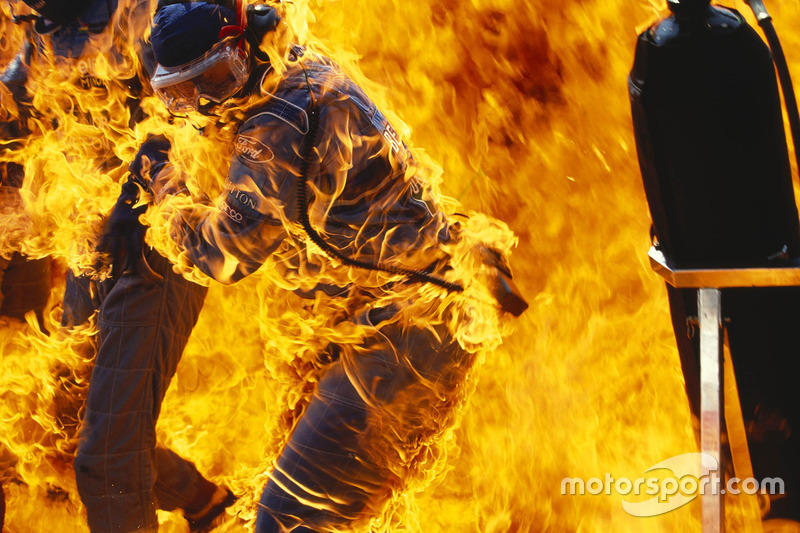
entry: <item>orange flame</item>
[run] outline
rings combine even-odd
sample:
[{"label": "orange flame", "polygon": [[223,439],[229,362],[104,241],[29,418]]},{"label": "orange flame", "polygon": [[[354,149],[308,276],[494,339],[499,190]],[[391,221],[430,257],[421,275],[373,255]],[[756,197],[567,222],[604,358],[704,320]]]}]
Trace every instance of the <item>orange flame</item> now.
[{"label": "orange flame", "polygon": [[[456,425],[431,448],[429,473],[413,480],[370,525],[373,532],[700,531],[698,502],[647,520],[624,513],[620,495],[562,496],[561,481],[567,477],[640,477],[651,464],[696,449],[662,282],[646,264],[649,219],[635,154],[626,87],[637,30],[664,10],[663,2],[460,0],[434,2],[297,0],[288,21],[301,40],[330,55],[362,85],[414,151],[442,202],[502,219],[509,227],[478,215],[466,230],[512,246],[516,280],[532,306],[519,320],[500,320],[479,306],[460,331],[463,344],[489,346],[462,399],[472,395]],[[319,376],[312,359],[331,341],[358,343],[359,331],[335,321],[335,312],[318,301],[301,301],[286,291],[300,284],[265,268],[234,286],[213,285],[163,407],[157,431],[162,442],[195,462],[201,472],[241,494],[226,531],[252,531],[258,498],[279,451]],[[227,158],[214,137],[199,137],[190,124],[170,124],[157,100],[142,103],[151,118],[129,130],[124,88],[102,100],[92,91],[77,91],[55,64],[36,72],[35,105],[60,125],[41,120],[29,125],[41,135],[3,155],[24,165],[28,179],[13,207],[2,204],[0,256],[15,251],[68,264],[77,272],[93,272],[97,259],[94,249],[103,214],[112,206],[128,162],[147,133],[168,133],[191,178],[187,185],[195,198],[219,194]],[[81,393],[85,389],[91,328],[67,336],[42,334],[32,318],[26,325],[0,318],[0,478],[7,498],[6,527],[11,532],[87,531],[70,464]],[[791,65],[797,65],[800,51],[797,2],[775,0],[768,3]],[[11,10],[24,11],[20,1],[0,5],[0,55],[7,64],[19,48],[25,27],[10,23]],[[166,240],[165,221],[153,210],[148,239],[198,281],[206,282]],[[136,67],[133,52],[118,62],[107,56],[91,67],[101,79],[125,79]],[[56,333],[64,281],[56,281],[46,325]],[[183,531],[182,518],[163,512],[159,517],[164,532]],[[475,272],[474,257],[455,249],[462,275]],[[108,149],[117,156],[99,172],[91,166]],[[18,112],[3,91],[0,119]],[[734,531],[747,521],[730,509]],[[747,7],[738,0],[724,3],[749,16]],[[134,28],[122,48],[133,51]],[[486,302],[488,295],[471,293],[463,296]],[[100,40],[91,45],[106,50],[111,43]],[[93,116],[90,125],[74,116]]]}]

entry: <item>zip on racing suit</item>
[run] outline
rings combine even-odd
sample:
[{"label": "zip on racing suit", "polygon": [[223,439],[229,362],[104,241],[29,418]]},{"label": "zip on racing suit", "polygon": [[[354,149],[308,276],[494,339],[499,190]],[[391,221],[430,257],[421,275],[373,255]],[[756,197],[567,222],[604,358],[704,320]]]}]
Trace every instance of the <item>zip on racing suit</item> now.
[{"label": "zip on racing suit", "polygon": [[[162,400],[202,307],[207,289],[175,275],[168,261],[150,249],[145,258],[160,280],[127,270],[121,277],[100,282],[68,273],[62,325],[66,328],[86,323],[98,309],[97,352],[91,376],[75,466],[77,484],[92,532],[157,530],[156,508],[196,512],[203,508],[217,487],[199,473],[193,464],[156,443],[155,426]],[[152,52],[144,38],[151,16],[149,0],[95,0],[83,3],[71,22],[47,28],[40,18],[26,48],[5,71],[2,81],[21,113],[3,129],[4,140],[15,140],[10,149],[26,144],[35,133],[27,130],[27,117],[32,116],[63,129],[70,120],[92,128],[89,135],[99,140],[99,145],[62,135],[66,157],[86,157],[85,144],[95,147],[96,171],[120,175],[126,168],[113,149],[122,136],[132,136],[132,127],[144,117],[138,103],[145,89],[140,79],[149,79],[147,71],[153,68]],[[28,260],[16,252],[4,269],[3,288],[9,282],[19,289],[19,279],[28,279],[36,294],[49,294],[49,274],[42,266],[48,259]],[[22,186],[23,161],[10,161],[4,174],[13,176],[17,187]],[[10,299],[17,291],[4,293],[3,307],[24,313],[24,306]],[[22,296],[41,313],[44,303],[26,293]],[[76,87],[75,92],[60,91],[61,83]]]},{"label": "zip on racing suit", "polygon": [[256,527],[257,532],[354,531],[368,524],[414,471],[421,458],[452,423],[477,351],[458,342],[454,332],[465,303],[430,283],[413,283],[374,269],[353,267],[331,259],[308,242],[310,236],[300,228],[304,210],[323,240],[339,254],[367,264],[388,264],[424,271],[443,279],[449,268],[445,245],[451,239],[449,222],[415,174],[415,161],[390,124],[364,92],[329,60],[294,47],[283,76],[268,70],[259,83],[262,103],[253,104],[238,129],[224,192],[216,206],[187,204],[174,184],[181,181],[180,172],[168,166],[153,180],[159,207],[167,216],[166,230],[182,255],[209,276],[222,283],[233,283],[258,270],[269,257],[292,287],[323,300],[323,308],[340,309],[361,331],[360,341],[335,346],[336,360],[327,366],[313,396],[285,446],[261,496]]}]

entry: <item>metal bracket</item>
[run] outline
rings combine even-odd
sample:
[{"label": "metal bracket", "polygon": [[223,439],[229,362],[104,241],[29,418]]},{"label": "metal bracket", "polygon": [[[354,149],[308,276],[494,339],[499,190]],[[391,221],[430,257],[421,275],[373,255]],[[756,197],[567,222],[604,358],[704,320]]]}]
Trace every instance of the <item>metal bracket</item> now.
[{"label": "metal bracket", "polygon": [[763,267],[747,268],[726,268],[692,269],[680,268],[670,263],[661,251],[651,247],[648,255],[652,269],[674,288],[714,288],[761,287],[800,286],[800,267],[792,266],[767,268]]},{"label": "metal bracket", "polygon": [[[734,268],[688,269],[676,267],[668,261],[662,252],[653,247],[648,253],[652,269],[674,288],[695,288],[698,293],[698,312],[697,323],[687,319],[687,328],[691,331],[699,323],[700,335],[700,386],[701,452],[716,458],[718,465],[702,465],[704,474],[710,467],[716,467],[721,474],[724,470],[721,453],[721,430],[724,413],[724,377],[722,332],[725,322],[722,317],[721,289],[739,287],[775,287],[800,285],[800,267],[754,268]],[[702,496],[702,533],[720,533],[724,531],[723,497],[717,490]]]}]

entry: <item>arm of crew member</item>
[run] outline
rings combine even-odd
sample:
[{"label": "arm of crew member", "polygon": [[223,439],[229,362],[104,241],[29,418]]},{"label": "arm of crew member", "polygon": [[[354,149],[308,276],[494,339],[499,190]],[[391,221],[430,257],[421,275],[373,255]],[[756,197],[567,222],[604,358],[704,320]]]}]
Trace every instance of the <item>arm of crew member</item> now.
[{"label": "arm of crew member", "polygon": [[287,236],[280,220],[268,212],[243,211],[235,205],[237,195],[231,194],[232,180],[242,183],[241,166],[234,164],[226,181],[226,189],[214,205],[192,203],[186,194],[175,194],[169,197],[170,210],[169,235],[187,259],[205,274],[222,284],[231,284],[258,270]]},{"label": "arm of crew member", "polygon": [[[280,109],[267,106],[241,126],[238,130],[227,178],[221,195],[215,205],[198,205],[189,203],[177,208],[170,221],[170,237],[190,261],[207,275],[222,283],[233,283],[257,270],[287,237],[286,228],[297,221],[298,160],[305,133],[297,122],[286,116],[286,108],[302,113],[303,107],[294,106],[287,100],[279,100]],[[174,196],[169,201],[174,205],[181,199]]]}]

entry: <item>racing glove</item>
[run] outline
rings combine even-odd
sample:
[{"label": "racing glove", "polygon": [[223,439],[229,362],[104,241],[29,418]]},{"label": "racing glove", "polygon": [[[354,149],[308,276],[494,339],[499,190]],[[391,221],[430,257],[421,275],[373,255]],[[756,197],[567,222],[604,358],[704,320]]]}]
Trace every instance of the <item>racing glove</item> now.
[{"label": "racing glove", "polygon": [[143,276],[156,279],[160,277],[149,266],[145,258],[145,241],[146,226],[140,222],[140,217],[146,210],[151,198],[149,191],[152,180],[167,163],[170,143],[163,135],[151,136],[143,143],[129,167],[130,173],[128,179],[122,186],[121,193],[106,221],[98,251],[110,258],[112,266],[111,277],[117,279],[126,272],[136,272]]},{"label": "racing glove", "polygon": [[133,161],[129,166],[131,174],[131,178],[145,189],[149,191],[152,182],[163,167],[169,162],[168,153],[171,147],[170,141],[164,135],[149,135],[145,141],[140,147]]}]

